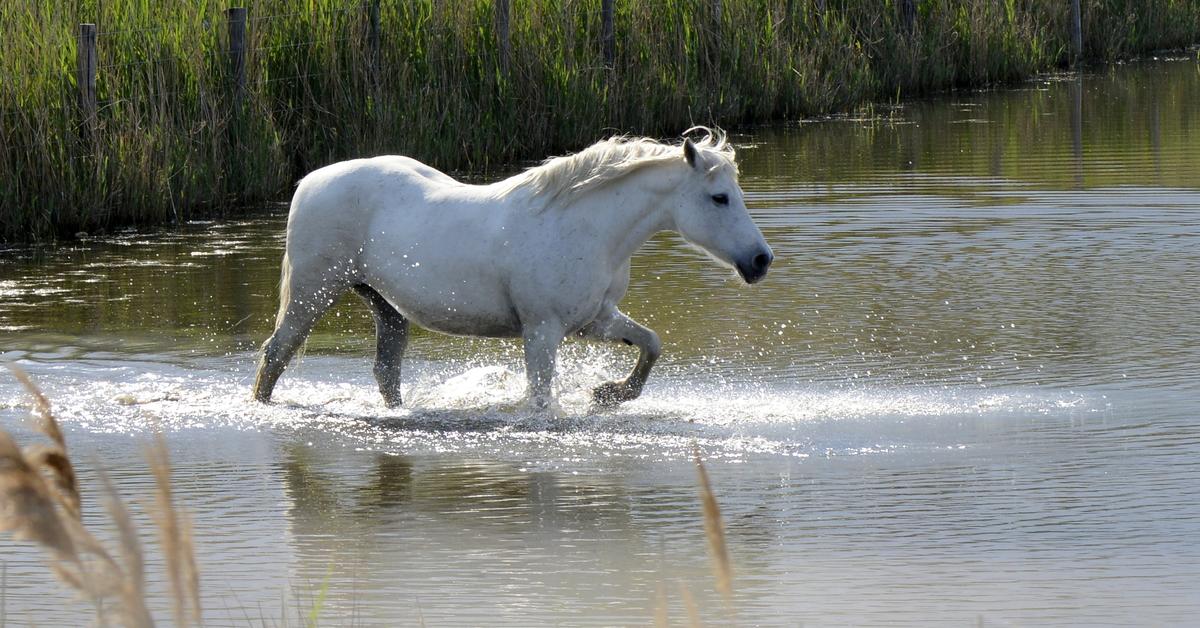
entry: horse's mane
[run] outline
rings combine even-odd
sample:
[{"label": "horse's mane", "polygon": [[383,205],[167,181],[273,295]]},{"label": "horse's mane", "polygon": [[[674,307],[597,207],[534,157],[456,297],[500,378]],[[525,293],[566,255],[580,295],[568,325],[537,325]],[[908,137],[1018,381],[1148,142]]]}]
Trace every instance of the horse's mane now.
[{"label": "horse's mane", "polygon": [[[543,163],[505,181],[506,192],[524,189],[535,199],[543,201],[539,206],[547,207],[555,200],[564,200],[601,187],[651,165],[683,160],[682,144],[670,144],[646,137],[615,136],[596,143],[575,154],[547,159]],[[703,127],[694,127],[683,134],[699,131],[705,135],[694,143],[703,164],[710,173],[728,168],[736,175],[735,151],[722,130]]]}]

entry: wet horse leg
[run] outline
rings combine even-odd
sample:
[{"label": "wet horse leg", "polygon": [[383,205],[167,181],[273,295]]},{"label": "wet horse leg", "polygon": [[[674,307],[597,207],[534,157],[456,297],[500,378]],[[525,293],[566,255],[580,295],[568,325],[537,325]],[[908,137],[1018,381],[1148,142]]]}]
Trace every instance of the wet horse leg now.
[{"label": "wet horse leg", "polygon": [[375,320],[377,341],[374,374],[387,407],[396,407],[401,405],[401,393],[400,388],[402,359],[407,346],[408,336],[408,321],[374,289],[364,284],[353,285],[354,291],[365,301],[372,311]]},{"label": "wet horse leg", "polygon": [[253,393],[255,400],[265,403],[270,400],[274,387],[289,362],[306,339],[316,321],[333,305],[344,290],[340,283],[327,282],[314,288],[292,285],[287,287],[283,297],[287,302],[284,313],[272,335],[264,345]]},{"label": "wet horse leg", "polygon": [[523,331],[524,357],[530,402],[533,407],[543,409],[551,407],[552,401],[552,383],[555,372],[557,352],[565,333],[557,321],[541,321],[537,324],[526,326]]},{"label": "wet horse leg", "polygon": [[622,381],[605,383],[593,390],[593,397],[599,404],[612,405],[637,398],[641,393],[650,371],[661,352],[661,342],[655,332],[639,324],[614,308],[611,312],[604,314],[582,329],[578,333],[582,338],[612,342],[620,342],[638,347],[640,351],[639,358],[634,368],[628,377]]}]

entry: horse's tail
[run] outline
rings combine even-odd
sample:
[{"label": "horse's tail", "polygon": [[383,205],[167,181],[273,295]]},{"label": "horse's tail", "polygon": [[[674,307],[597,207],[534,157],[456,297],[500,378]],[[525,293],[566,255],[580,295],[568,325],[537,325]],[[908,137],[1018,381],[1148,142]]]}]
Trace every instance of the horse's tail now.
[{"label": "horse's tail", "polygon": [[285,250],[281,266],[281,270],[279,307],[276,319],[276,328],[281,326],[291,299],[291,264],[288,252]]}]

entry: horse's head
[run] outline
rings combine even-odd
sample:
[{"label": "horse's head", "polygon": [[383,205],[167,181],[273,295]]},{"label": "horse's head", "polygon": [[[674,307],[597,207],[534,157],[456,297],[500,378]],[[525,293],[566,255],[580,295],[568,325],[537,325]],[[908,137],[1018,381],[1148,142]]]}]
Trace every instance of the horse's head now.
[{"label": "horse's head", "polygon": [[686,163],[688,170],[683,182],[676,191],[671,213],[675,228],[687,241],[700,247],[722,263],[734,268],[747,283],[756,283],[764,277],[773,259],[773,254],[760,231],[749,216],[741,189],[737,181],[737,170],[731,150],[726,149],[724,141],[710,136],[697,143],[685,138],[680,157]]}]

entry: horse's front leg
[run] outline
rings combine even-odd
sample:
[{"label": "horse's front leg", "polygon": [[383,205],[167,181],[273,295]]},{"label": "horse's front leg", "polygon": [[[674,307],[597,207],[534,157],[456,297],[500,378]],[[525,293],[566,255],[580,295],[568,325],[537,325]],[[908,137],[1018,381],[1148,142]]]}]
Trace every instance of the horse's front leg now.
[{"label": "horse's front leg", "polygon": [[557,351],[565,333],[561,325],[552,321],[542,321],[533,325],[526,325],[523,334],[525,363],[530,404],[537,408],[542,409],[550,407],[552,399],[552,383],[555,372]]},{"label": "horse's front leg", "polygon": [[593,391],[594,400],[604,405],[612,405],[637,398],[641,393],[650,371],[661,352],[661,342],[656,333],[634,321],[624,314],[614,308],[609,312],[602,315],[577,333],[583,338],[615,342],[621,342],[639,347],[640,352],[638,361],[629,376],[622,381],[604,383]]}]

